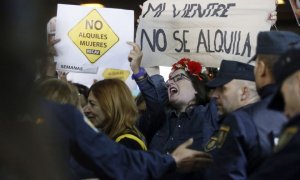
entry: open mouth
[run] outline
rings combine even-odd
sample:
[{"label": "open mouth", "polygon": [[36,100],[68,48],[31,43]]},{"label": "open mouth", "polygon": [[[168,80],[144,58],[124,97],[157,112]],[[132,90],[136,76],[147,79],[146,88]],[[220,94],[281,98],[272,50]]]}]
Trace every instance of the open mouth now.
[{"label": "open mouth", "polygon": [[178,89],[177,89],[174,87],[170,87],[169,90],[170,95],[174,95],[174,94],[178,93]]}]

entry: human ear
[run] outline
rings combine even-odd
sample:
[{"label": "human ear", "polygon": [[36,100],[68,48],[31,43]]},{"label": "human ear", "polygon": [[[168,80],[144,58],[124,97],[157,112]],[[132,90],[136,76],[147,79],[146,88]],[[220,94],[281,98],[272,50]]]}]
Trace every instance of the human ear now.
[{"label": "human ear", "polygon": [[242,87],[241,101],[243,101],[247,99],[249,94],[249,90],[248,87]]},{"label": "human ear", "polygon": [[264,62],[260,60],[259,59],[256,65],[257,66],[256,68],[256,72],[260,78],[261,77],[262,77],[266,75],[266,70],[267,72],[266,66]]}]

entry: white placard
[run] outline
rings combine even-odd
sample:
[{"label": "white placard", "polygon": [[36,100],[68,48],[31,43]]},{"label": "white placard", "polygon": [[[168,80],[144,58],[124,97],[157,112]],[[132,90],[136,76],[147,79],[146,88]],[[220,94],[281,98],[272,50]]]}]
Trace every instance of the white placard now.
[{"label": "white placard", "polygon": [[62,40],[56,45],[55,45],[58,55],[55,59],[57,63],[57,70],[70,72],[67,77],[70,81],[83,84],[89,87],[93,84],[94,80],[100,80],[106,78],[118,78],[123,79],[133,92],[137,90],[136,84],[131,78],[131,72],[128,60],[128,54],[132,47],[125,42],[134,40],[134,13],[132,10],[128,10],[105,8],[98,8],[58,4],[57,14],[56,37]]},{"label": "white placard", "polygon": [[269,31],[272,23],[268,19],[271,12],[275,11],[275,0],[214,0],[184,0],[148,0],[143,5],[142,15],[141,15],[136,37],[136,42],[141,46],[144,56],[142,63],[144,67],[161,66],[170,66],[181,58],[186,57],[200,62],[206,66],[213,67],[218,67],[222,59],[234,60],[243,62],[247,62],[255,53],[257,35],[259,31]]}]

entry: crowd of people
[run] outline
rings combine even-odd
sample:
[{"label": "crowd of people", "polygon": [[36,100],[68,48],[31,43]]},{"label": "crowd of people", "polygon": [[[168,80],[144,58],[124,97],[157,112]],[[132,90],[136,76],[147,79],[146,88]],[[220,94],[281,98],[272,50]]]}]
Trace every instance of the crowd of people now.
[{"label": "crowd of people", "polygon": [[[199,62],[184,57],[173,64],[167,81],[160,75],[149,76],[146,70],[141,65],[143,54],[138,44],[131,42],[127,42],[132,48],[128,56],[133,78],[141,91],[139,96],[135,99],[127,85],[121,79],[106,79],[96,82],[90,87],[67,81],[67,73],[61,72],[56,73],[53,58],[56,54],[52,46],[60,41],[49,38],[46,65],[39,75],[33,74],[33,67],[23,67],[24,79],[20,86],[14,83],[14,90],[5,94],[13,97],[11,103],[7,101],[7,97],[1,96],[7,105],[1,112],[0,139],[3,145],[0,151],[0,179],[178,179],[217,180],[232,179],[236,180],[247,179],[299,179],[300,122],[299,118],[300,108],[300,35],[286,31],[262,31],[257,35],[256,55],[246,63],[226,59],[222,60],[218,73],[213,79],[203,72],[204,66]],[[20,65],[19,56],[14,57],[10,51],[8,58],[16,65]],[[17,88],[22,88],[27,84],[28,88],[20,93]],[[12,76],[12,80],[17,81],[20,76]],[[16,104],[16,111],[12,113],[11,108]],[[28,55],[21,58],[35,58],[35,56]]]}]

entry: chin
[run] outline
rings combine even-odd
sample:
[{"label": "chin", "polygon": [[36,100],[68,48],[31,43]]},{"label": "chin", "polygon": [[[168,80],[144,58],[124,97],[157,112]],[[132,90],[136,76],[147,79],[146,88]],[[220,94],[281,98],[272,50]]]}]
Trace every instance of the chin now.
[{"label": "chin", "polygon": [[179,97],[172,95],[174,96],[170,96],[169,99],[169,103],[172,104],[178,104],[180,100],[180,99],[177,98]]},{"label": "chin", "polygon": [[98,119],[93,118],[89,118],[88,116],[88,118],[91,122],[93,125],[97,127],[99,124],[100,123],[96,120]]}]

